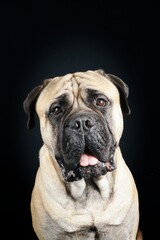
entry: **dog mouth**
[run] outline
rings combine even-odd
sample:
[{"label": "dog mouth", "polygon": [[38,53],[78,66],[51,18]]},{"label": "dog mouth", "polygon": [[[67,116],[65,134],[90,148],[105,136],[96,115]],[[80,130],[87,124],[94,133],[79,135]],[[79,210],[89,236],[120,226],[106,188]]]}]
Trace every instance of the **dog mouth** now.
[{"label": "dog mouth", "polygon": [[100,161],[90,150],[86,148],[84,152],[84,153],[81,154],[80,158],[79,163],[75,169],[66,169],[62,163],[61,161],[61,164],[62,174],[65,181],[70,182],[77,181],[83,178],[86,179],[97,178],[101,176],[107,174],[105,173],[113,171],[116,167],[114,160],[114,153],[111,153],[109,159],[108,159],[104,162]]},{"label": "dog mouth", "polygon": [[87,179],[93,177],[98,177],[102,175],[105,175],[108,171],[112,171],[115,169],[115,165],[113,157],[113,154],[110,155],[110,159],[105,162],[100,161],[97,157],[92,154],[89,149],[85,149],[85,152],[81,155],[79,163],[79,170],[82,177]]},{"label": "dog mouth", "polygon": [[110,159],[112,160],[106,162],[106,163],[101,162],[95,157],[91,155],[83,154],[82,155],[80,161],[80,167],[84,167],[83,168],[87,167],[91,166],[90,167],[101,164],[102,166],[107,168],[108,171],[111,171],[115,169],[115,165],[113,159]]},{"label": "dog mouth", "polygon": [[104,168],[105,165],[107,169],[109,171],[111,171],[115,169],[115,166],[113,158],[113,153],[111,153],[109,161],[107,160],[105,163],[101,161],[99,161],[97,157],[86,147],[83,154],[82,153],[80,158],[79,165],[81,167],[85,167],[92,166],[90,167],[101,164]]}]

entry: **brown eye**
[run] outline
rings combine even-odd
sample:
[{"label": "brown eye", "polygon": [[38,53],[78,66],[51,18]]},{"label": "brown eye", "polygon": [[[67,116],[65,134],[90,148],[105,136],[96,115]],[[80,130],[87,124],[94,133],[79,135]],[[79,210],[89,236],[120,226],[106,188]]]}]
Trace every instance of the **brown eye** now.
[{"label": "brown eye", "polygon": [[59,106],[57,106],[53,108],[52,113],[55,115],[57,115],[61,113],[62,112],[62,108]]},{"label": "brown eye", "polygon": [[104,107],[107,105],[107,101],[105,99],[101,98],[97,98],[96,103],[97,106]]}]

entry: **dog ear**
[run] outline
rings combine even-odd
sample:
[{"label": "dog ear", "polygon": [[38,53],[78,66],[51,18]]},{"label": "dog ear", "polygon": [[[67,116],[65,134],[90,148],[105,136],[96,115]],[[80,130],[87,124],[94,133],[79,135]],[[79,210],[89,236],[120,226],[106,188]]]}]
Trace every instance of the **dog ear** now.
[{"label": "dog ear", "polygon": [[30,129],[34,128],[35,124],[35,120],[34,116],[35,112],[35,106],[37,99],[41,92],[47,84],[48,84],[49,80],[45,80],[43,84],[38,86],[37,86],[30,91],[27,96],[23,103],[23,107],[26,114],[28,115],[27,128]]},{"label": "dog ear", "polygon": [[121,106],[123,113],[127,114],[128,116],[131,112],[130,107],[129,108],[128,99],[127,101],[129,94],[129,89],[128,85],[121,80],[121,79],[116,76],[111,74],[107,74],[110,78],[112,82],[116,85],[120,93],[120,98]]},{"label": "dog ear", "polygon": [[107,74],[102,70],[101,69],[97,71],[104,76],[109,76],[110,79],[114,85],[118,88],[120,95],[120,100],[121,106],[123,113],[129,115],[131,112],[128,102],[128,99],[127,101],[129,94],[129,88],[127,84],[126,83],[125,84],[123,80],[116,76],[111,74]]}]

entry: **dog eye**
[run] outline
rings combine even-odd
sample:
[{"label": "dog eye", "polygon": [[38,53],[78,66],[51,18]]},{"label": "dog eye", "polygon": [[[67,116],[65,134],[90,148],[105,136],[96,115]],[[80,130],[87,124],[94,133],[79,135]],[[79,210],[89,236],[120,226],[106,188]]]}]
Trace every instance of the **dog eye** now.
[{"label": "dog eye", "polygon": [[106,100],[102,98],[97,98],[96,101],[96,105],[102,107],[106,107],[104,106],[108,105],[109,102]]},{"label": "dog eye", "polygon": [[62,112],[62,108],[60,106],[56,106],[50,111],[55,115],[57,115],[61,113]]}]

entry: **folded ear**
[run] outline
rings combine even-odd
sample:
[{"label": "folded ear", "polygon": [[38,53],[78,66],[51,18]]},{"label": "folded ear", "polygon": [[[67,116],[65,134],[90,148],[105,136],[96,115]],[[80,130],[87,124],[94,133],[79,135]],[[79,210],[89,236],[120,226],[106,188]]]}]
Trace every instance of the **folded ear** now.
[{"label": "folded ear", "polygon": [[26,98],[23,103],[23,106],[24,110],[28,116],[27,127],[29,129],[30,129],[34,128],[35,124],[35,116],[34,118],[35,110],[35,105],[38,97],[41,92],[47,84],[48,84],[49,80],[45,80],[43,84],[38,86],[37,86],[29,92]]},{"label": "folded ear", "polygon": [[114,85],[118,88],[120,95],[120,100],[122,111],[125,114],[129,115],[131,112],[128,102],[128,99],[127,101],[129,94],[129,88],[128,86],[123,80],[116,76],[111,74],[107,74],[102,70],[101,69],[97,71],[99,72],[99,73],[107,77],[108,76]]},{"label": "folded ear", "polygon": [[120,93],[120,98],[121,106],[123,113],[127,114],[128,116],[131,112],[130,107],[129,108],[128,99],[127,101],[129,94],[129,88],[127,84],[119,78],[117,76],[110,74],[107,75],[111,78],[111,80],[117,87]]}]

